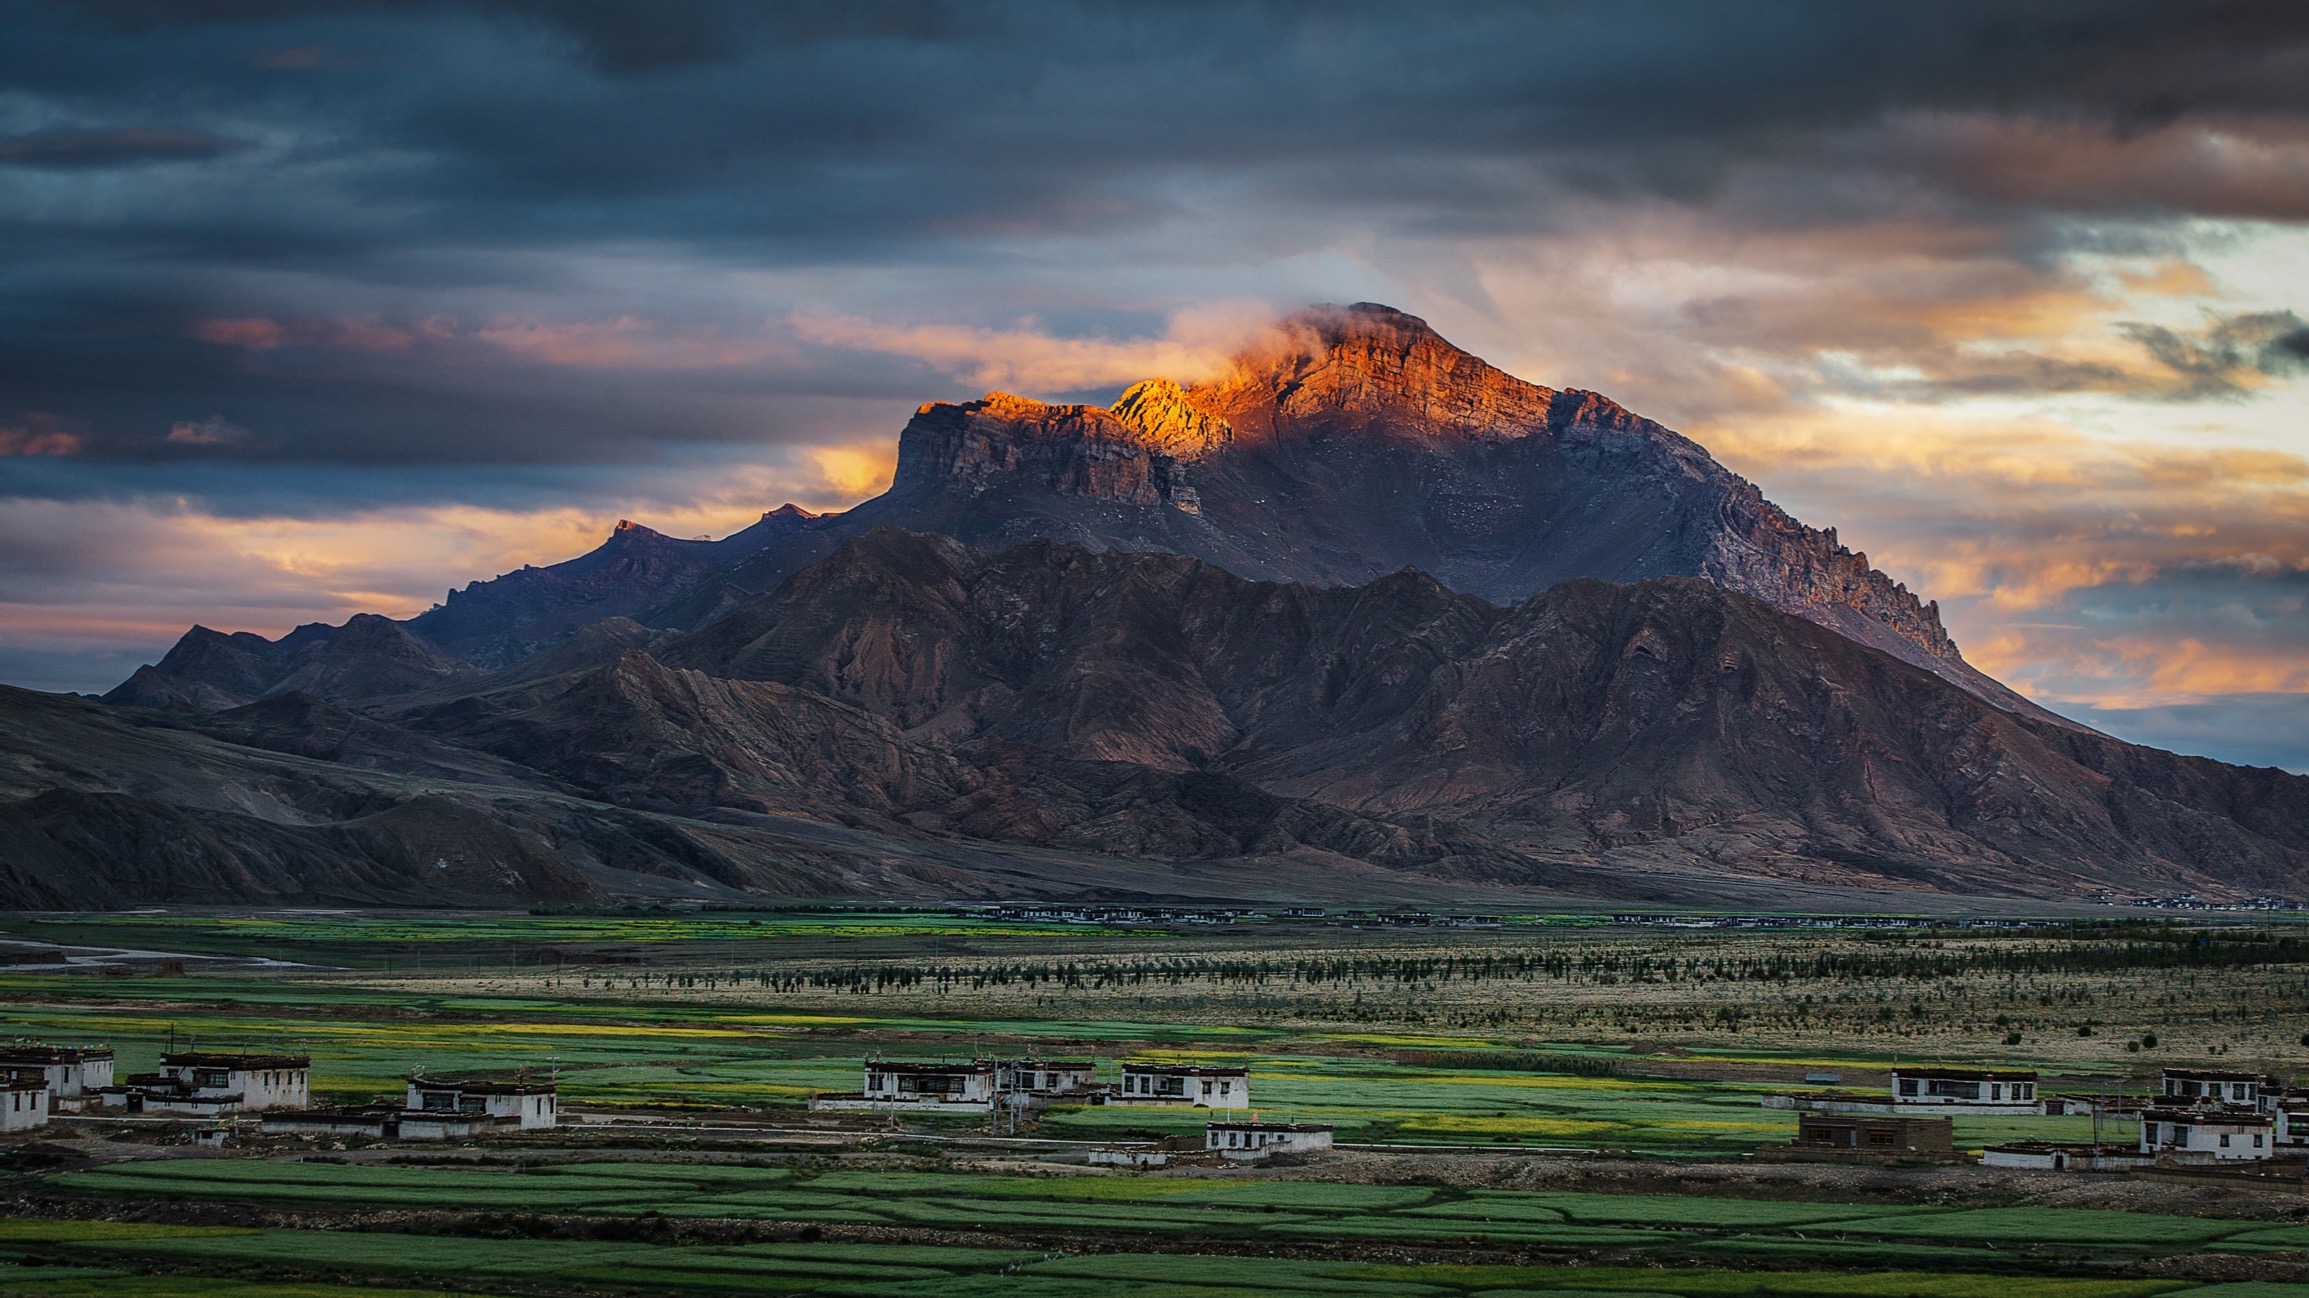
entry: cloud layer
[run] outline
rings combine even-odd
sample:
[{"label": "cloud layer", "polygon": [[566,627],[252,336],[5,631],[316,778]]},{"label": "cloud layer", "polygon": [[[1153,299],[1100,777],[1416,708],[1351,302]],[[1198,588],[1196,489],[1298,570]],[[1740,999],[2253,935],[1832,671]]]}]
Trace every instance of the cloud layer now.
[{"label": "cloud layer", "polygon": [[872,491],[912,406],[996,388],[1095,396],[1149,373],[1191,379],[1272,314],[1313,301],[1383,300],[1428,317],[1455,340],[1536,381],[1598,388],[1697,437],[1809,521],[1833,527],[1943,606],[1971,656],[2045,700],[2128,735],[2300,768],[2309,560],[2309,10],[2281,3],[1505,4],[800,4],[302,0],[0,0],[0,575],[0,676],[50,687],[100,688],[195,619],[268,631],[363,609],[414,613],[450,583],[580,550],[619,515],[718,534],[787,497],[825,506]]}]

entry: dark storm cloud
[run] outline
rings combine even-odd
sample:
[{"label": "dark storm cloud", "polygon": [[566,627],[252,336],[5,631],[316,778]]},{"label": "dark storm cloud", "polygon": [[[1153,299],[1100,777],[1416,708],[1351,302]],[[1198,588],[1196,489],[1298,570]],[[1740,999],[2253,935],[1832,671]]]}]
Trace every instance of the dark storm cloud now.
[{"label": "dark storm cloud", "polygon": [[[1475,237],[1559,227],[1570,202],[1647,195],[1694,203],[1721,191],[1733,166],[1777,168],[1770,194],[1743,197],[1737,221],[1794,227],[1910,209],[1994,209],[2020,260],[2044,213],[2134,207],[2309,213],[2309,183],[2288,166],[2206,162],[2172,126],[2203,118],[2248,141],[2298,141],[2309,83],[2309,9],[2287,4],[1323,4],[612,3],[608,0],[81,0],[1,3],[0,250],[0,425],[37,415],[81,420],[83,460],[512,464],[646,459],[668,443],[779,439],[781,394],[899,395],[887,362],[789,337],[775,321],[856,267],[1000,270],[1029,244],[1100,264],[1099,243],[1147,241],[1183,265],[1367,237]],[[2090,363],[2017,358],[1940,375],[1948,393],[2092,388],[2116,381]],[[2197,386],[2232,381],[2240,364],[2222,339],[2144,331],[2138,341]],[[191,443],[171,431],[213,418],[250,433]]]},{"label": "dark storm cloud", "polygon": [[94,129],[41,131],[0,137],[0,165],[58,168],[108,167],[130,163],[195,160],[213,157],[236,147],[234,142],[198,131],[146,128],[142,129]]},{"label": "dark storm cloud", "polygon": [[2304,352],[2303,341],[2309,338],[2309,327],[2292,311],[2254,313],[2215,319],[2198,331],[2186,331],[2148,324],[2126,324],[2121,328],[2151,353],[2173,376],[2173,383],[2160,394],[2179,399],[2242,395],[2250,383],[2263,376],[2279,376],[2309,370],[2309,352]]}]

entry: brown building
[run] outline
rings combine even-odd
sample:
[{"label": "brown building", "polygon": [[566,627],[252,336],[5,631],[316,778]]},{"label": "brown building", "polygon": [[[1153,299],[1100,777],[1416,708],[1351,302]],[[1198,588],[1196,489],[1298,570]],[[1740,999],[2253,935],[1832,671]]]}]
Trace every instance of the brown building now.
[{"label": "brown building", "polygon": [[1838,1155],[1862,1157],[1954,1159],[1952,1119],[1856,1114],[1808,1114],[1802,1115],[1793,1149]]}]

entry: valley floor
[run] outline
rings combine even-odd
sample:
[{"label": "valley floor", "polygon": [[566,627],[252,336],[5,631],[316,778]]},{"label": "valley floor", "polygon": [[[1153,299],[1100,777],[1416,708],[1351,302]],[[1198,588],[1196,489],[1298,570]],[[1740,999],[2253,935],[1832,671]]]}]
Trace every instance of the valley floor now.
[{"label": "valley floor", "polygon": [[[1568,921],[1473,929],[1361,929],[1311,921],[1088,927],[940,912],[815,911],[542,916],[363,914],[23,916],[0,920],[0,940],[142,953],[53,971],[53,945],[0,978],[0,1035],[113,1044],[123,1073],[145,1070],[168,1045],[308,1050],[323,1099],[355,1103],[393,1094],[409,1070],[555,1072],[566,1125],[465,1148],[236,1135],[222,1150],[194,1148],[182,1124],[67,1119],[0,1144],[11,1207],[0,1227],[0,1295],[346,1295],[393,1291],[555,1295],[670,1293],[1081,1294],[1778,1294],[2309,1295],[2309,1198],[2248,1187],[2162,1184],[2118,1175],[1786,1164],[1754,1154],[1793,1136],[1794,1115],[1760,1101],[1824,1071],[1864,1090],[1900,1061],[2038,1068],[2047,1093],[2141,1092],[2161,1065],[2295,1072],[2309,1052],[2309,947],[2286,926],[2133,924],[1984,930],[1652,931]],[[999,1134],[983,1118],[808,1114],[809,1093],[856,1089],[870,1053],[901,1057],[1030,1054],[1177,1059],[1246,1064],[1260,1116],[1331,1124],[1345,1147],[1286,1165],[1125,1173],[1082,1166],[1088,1147],[1201,1133],[1204,1110],[1060,1105]],[[2017,1138],[2090,1139],[2090,1117],[1959,1119],[1960,1149]],[[2110,1118],[2101,1137],[2130,1145],[2131,1124]]]}]

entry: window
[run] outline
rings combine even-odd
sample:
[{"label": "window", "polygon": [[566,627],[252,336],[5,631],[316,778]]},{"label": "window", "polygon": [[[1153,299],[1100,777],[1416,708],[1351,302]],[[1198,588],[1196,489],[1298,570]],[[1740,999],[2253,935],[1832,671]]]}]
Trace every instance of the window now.
[{"label": "window", "polygon": [[422,1095],[421,1110],[429,1112],[450,1112],[455,1110],[457,1098],[454,1092],[427,1092]]},{"label": "window", "polygon": [[2261,1134],[2257,1133],[2253,1136],[2253,1147],[2257,1149],[2264,1147],[2264,1139]]},{"label": "window", "polygon": [[1899,1080],[1899,1095],[1913,1097],[1918,1095],[1918,1082],[1914,1079],[1904,1078]]},{"label": "window", "polygon": [[1891,1147],[1894,1143],[1894,1133],[1889,1130],[1877,1129],[1868,1131],[1869,1145],[1880,1147]]},{"label": "window", "polygon": [[1213,1082],[1207,1079],[1201,1080],[1201,1094],[1206,1097],[1210,1096],[1213,1091]]},{"label": "window", "polygon": [[2231,1137],[2228,1133],[2222,1133],[2219,1138],[2219,1145],[2224,1148],[2230,1147]]}]

